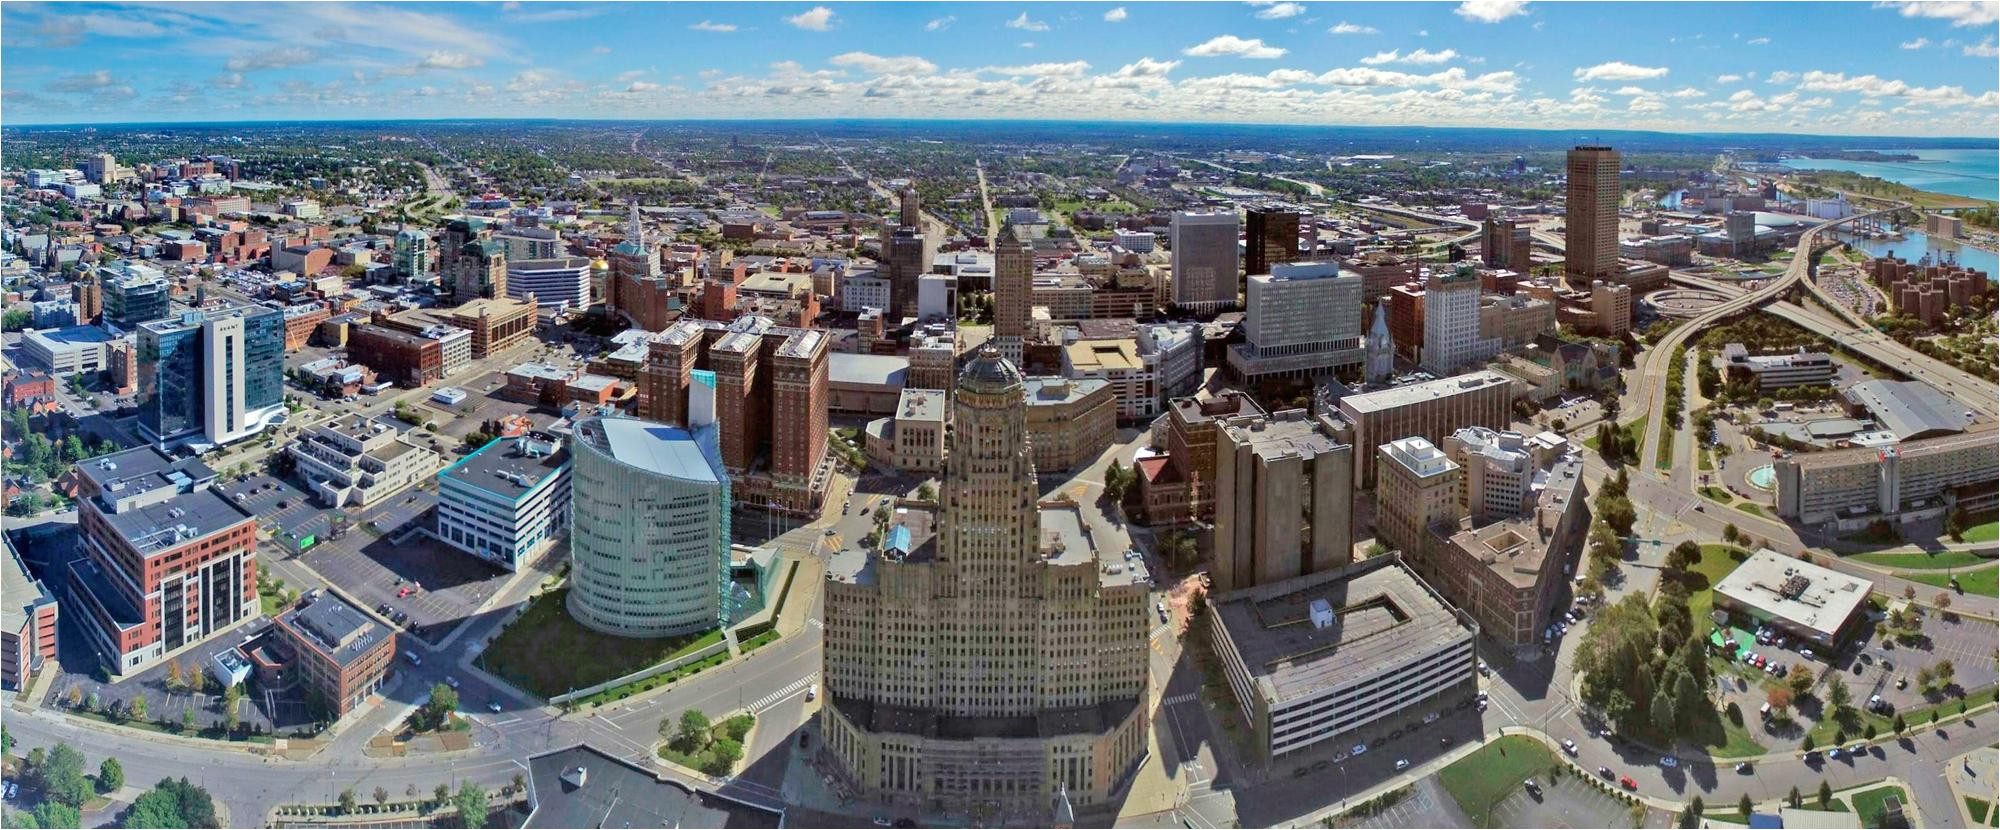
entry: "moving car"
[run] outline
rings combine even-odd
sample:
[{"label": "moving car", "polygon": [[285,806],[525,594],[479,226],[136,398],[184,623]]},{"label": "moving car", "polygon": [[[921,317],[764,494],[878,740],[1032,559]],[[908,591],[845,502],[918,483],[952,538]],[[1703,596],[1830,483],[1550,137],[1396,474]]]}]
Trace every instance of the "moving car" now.
[{"label": "moving car", "polygon": [[1620,785],[1627,790],[1637,790],[1637,785],[1635,780],[1628,776],[1624,776],[1619,779]]},{"label": "moving car", "polygon": [[1563,750],[1572,756],[1578,755],[1579,751],[1577,744],[1573,740],[1565,739],[1561,743]]},{"label": "moving car", "polygon": [[1395,763],[1395,771],[1402,771],[1408,769],[1411,763],[1406,759],[1398,759]]},{"label": "moving car", "polygon": [[1602,777],[1608,779],[1613,778],[1613,772],[1606,766],[1599,766],[1597,769],[1597,774]]}]

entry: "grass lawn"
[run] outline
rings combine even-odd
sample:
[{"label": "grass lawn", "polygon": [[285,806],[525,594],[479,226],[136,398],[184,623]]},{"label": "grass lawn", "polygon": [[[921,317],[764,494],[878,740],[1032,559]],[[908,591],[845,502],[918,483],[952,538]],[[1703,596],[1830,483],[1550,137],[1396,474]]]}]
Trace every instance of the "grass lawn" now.
[{"label": "grass lawn", "polygon": [[1656,469],[1665,470],[1671,470],[1673,466],[1675,440],[1678,430],[1663,424],[1661,439],[1657,449],[1655,463]]},{"label": "grass lawn", "polygon": [[1735,509],[1749,514],[1768,518],[1768,515],[1762,507],[1756,504],[1748,502],[1746,502],[1735,505]]},{"label": "grass lawn", "polygon": [[1991,806],[1990,802],[1978,798],[1967,796],[1964,800],[1973,822],[1983,824],[1987,822],[1988,812]]},{"label": "grass lawn", "polygon": [[[2000,595],[2000,571],[1990,567],[1976,570],[1956,572],[1960,587],[1965,593],[1992,597]],[[1909,580],[1948,589],[1950,578],[1955,574],[1948,572],[1940,572],[1932,570],[1898,571],[1897,576]]]},{"label": "grass lawn", "polygon": [[[1911,708],[1900,712],[1910,732],[1928,728],[1934,712],[1941,718],[1958,715],[1960,703],[1956,698],[1948,698],[1937,705]],[[1889,735],[1893,733],[1893,716],[1885,718],[1858,707],[1859,699],[1855,711],[1855,719],[1849,723],[1848,737],[1850,741],[1861,737],[1867,725],[1873,724],[1877,728],[1878,736]],[[1826,746],[1831,743],[1839,724],[1829,718],[1814,725],[1809,735],[1817,745]],[[1988,687],[1968,694],[1963,701],[1967,709],[1973,709],[1995,700],[1997,687]],[[1859,690],[1856,686],[1850,685],[1851,689]]]},{"label": "grass lawn", "polygon": [[544,698],[611,680],[718,642],[722,637],[720,630],[689,637],[649,639],[621,638],[592,631],[573,620],[565,608],[566,586],[537,597],[526,611],[500,634],[479,658],[479,666]]},{"label": "grass lawn", "polygon": [[1963,534],[1965,542],[1987,542],[2000,541],[2000,521],[1989,520],[1966,529]]},{"label": "grass lawn", "polygon": [[[736,762],[741,760],[742,746],[755,721],[755,716],[745,713],[734,716],[712,726],[709,731],[706,744],[698,748],[692,747],[675,737],[662,744],[658,751],[659,756],[682,766],[716,775],[724,775],[732,771]],[[736,757],[727,759],[717,756],[716,751],[724,739],[735,742]]]},{"label": "grass lawn", "polygon": [[1728,491],[1718,486],[1708,485],[1700,488],[1699,492],[1704,497],[1723,505],[1728,505],[1732,503],[1733,497]]},{"label": "grass lawn", "polygon": [[1703,446],[1697,450],[1698,468],[1699,471],[1708,472],[1714,469],[1710,450]]},{"label": "grass lawn", "polygon": [[1852,555],[1846,558],[1867,563],[1900,569],[1916,570],[1962,568],[1993,562],[1994,560],[1963,551],[1945,551],[1938,553],[1868,553]]},{"label": "grass lawn", "polygon": [[1475,827],[1491,827],[1489,811],[1522,786],[1523,781],[1530,778],[1545,778],[1545,773],[1559,764],[1552,752],[1537,740],[1523,736],[1503,736],[1452,764],[1439,773],[1441,783]]},{"label": "grass lawn", "polygon": [[1749,556],[1743,549],[1723,544],[1703,544],[1701,560],[1690,569],[1690,574],[1700,577],[1689,597],[1689,610],[1694,621],[1696,635],[1705,638],[1714,627],[1708,616],[1713,602],[1712,586],[1718,583],[1736,568],[1741,562],[1730,555],[1734,551]]},{"label": "grass lawn", "polygon": [[1879,828],[1884,826],[1882,814],[1885,800],[1891,797],[1897,798],[1906,812],[1914,810],[1914,806],[1910,801],[1908,794],[1899,787],[1893,786],[1886,786],[1855,793],[1849,797],[1865,828]]}]

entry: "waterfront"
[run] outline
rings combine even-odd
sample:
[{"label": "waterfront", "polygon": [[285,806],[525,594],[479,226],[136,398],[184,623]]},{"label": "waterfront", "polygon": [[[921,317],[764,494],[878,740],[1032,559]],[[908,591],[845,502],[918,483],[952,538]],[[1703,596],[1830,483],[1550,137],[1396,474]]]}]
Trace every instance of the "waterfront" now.
[{"label": "waterfront", "polygon": [[1879,178],[1930,192],[1980,199],[2000,201],[2000,152],[1993,149],[1916,150],[1900,149],[1876,149],[1883,153],[1906,153],[1918,156],[1918,161],[1869,162],[1834,159],[1788,158],[1783,161],[1786,166],[1802,170],[1841,170]]},{"label": "waterfront", "polygon": [[1963,265],[1984,271],[1990,275],[1999,273],[2000,257],[1993,252],[1954,241],[1941,239],[1933,240],[1919,230],[1902,228],[1905,238],[1900,240],[1859,238],[1848,233],[1836,233],[1835,238],[1873,256],[1880,256],[1892,253],[1914,263],[1928,252],[1937,261],[1948,257]]}]

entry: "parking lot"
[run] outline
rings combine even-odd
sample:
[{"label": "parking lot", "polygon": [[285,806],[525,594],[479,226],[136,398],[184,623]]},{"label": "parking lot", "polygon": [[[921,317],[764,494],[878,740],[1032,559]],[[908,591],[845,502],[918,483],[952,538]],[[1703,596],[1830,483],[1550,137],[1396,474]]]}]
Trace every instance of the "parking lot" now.
[{"label": "parking lot", "polygon": [[[224,724],[221,689],[210,670],[214,654],[253,640],[272,628],[268,620],[257,621],[186,650],[169,661],[162,661],[137,674],[107,685],[92,675],[99,661],[90,652],[89,639],[82,631],[71,628],[82,623],[66,617],[59,622],[60,672],[54,680],[47,701],[64,707],[87,706],[93,693],[98,697],[100,710],[115,702],[125,704],[141,696],[146,698],[147,719],[179,722],[185,712],[192,711],[197,730]],[[287,735],[298,729],[310,729],[315,720],[302,692],[296,685],[268,689],[252,678],[237,714],[241,723],[270,734]],[[208,679],[203,694],[169,687],[169,662],[178,662],[183,672],[202,672]]]},{"label": "parking lot", "polygon": [[[1922,630],[1928,641],[1917,646],[1897,646],[1885,649],[1880,635],[1871,637],[1864,648],[1844,654],[1839,666],[1859,703],[1877,694],[1898,710],[1934,704],[1942,697],[1925,698],[1919,691],[1915,676],[1920,669],[1933,667],[1946,659],[1952,662],[1957,686],[1970,691],[1995,685],[2000,667],[1993,659],[1994,643],[2000,632],[1992,622],[1961,617],[1949,622],[1934,611],[1925,615]],[[1898,677],[1907,680],[1905,689],[1895,688]]]},{"label": "parking lot", "polygon": [[297,559],[368,607],[387,616],[398,617],[408,631],[434,645],[501,588],[509,574],[421,533],[398,534],[396,527],[381,536],[367,531],[350,531],[341,539],[319,543]]},{"label": "parking lot", "polygon": [[1398,803],[1375,815],[1341,822],[1336,826],[1359,828],[1469,828],[1470,823],[1434,775],[1412,785],[1410,794]]},{"label": "parking lot", "polygon": [[1516,793],[1504,800],[1491,811],[1492,824],[1497,827],[1586,828],[1635,827],[1628,805],[1599,789],[1592,781],[1573,775],[1561,775],[1553,785],[1545,779],[1538,780],[1540,794],[1533,793],[1518,784]]}]

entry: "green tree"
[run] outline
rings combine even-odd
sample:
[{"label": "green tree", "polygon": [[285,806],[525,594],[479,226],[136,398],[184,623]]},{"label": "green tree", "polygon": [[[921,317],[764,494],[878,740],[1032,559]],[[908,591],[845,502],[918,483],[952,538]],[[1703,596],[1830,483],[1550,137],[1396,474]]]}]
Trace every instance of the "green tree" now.
[{"label": "green tree", "polygon": [[85,772],[84,759],[80,752],[65,743],[58,743],[48,751],[45,758],[33,767],[30,783],[46,798],[69,807],[79,808],[93,795],[93,788]]},{"label": "green tree", "polygon": [[1746,793],[1741,796],[1737,806],[1740,814],[1747,818],[1754,809],[1754,805],[1749,795]]},{"label": "green tree", "polygon": [[1844,719],[1852,701],[1852,695],[1844,680],[1837,674],[1829,675],[1826,701],[1836,719]]},{"label": "green tree", "polygon": [[680,717],[677,738],[681,745],[691,750],[706,746],[709,741],[709,733],[712,725],[710,719],[699,709],[690,709],[683,712]]},{"label": "green tree", "polygon": [[80,828],[81,824],[80,809],[50,801],[44,801],[38,804],[31,815],[35,827],[52,829],[59,828]]},{"label": "green tree", "polygon": [[720,738],[715,741],[710,750],[710,763],[706,765],[705,771],[715,775],[727,775],[743,755],[741,742],[728,738]]},{"label": "green tree", "polygon": [[382,786],[377,786],[372,793],[374,801],[379,806],[385,805],[391,794]]},{"label": "green tree", "polygon": [[125,778],[121,763],[114,757],[107,757],[101,762],[96,783],[96,788],[99,793],[106,794],[115,792],[123,786]]},{"label": "green tree", "polygon": [[937,495],[935,485],[931,482],[927,480],[920,484],[917,491],[917,498],[922,501],[934,501]]},{"label": "green tree", "polygon": [[452,800],[452,792],[447,784],[440,783],[435,788],[433,792],[433,803],[434,807],[440,807],[448,803]]},{"label": "green tree", "polygon": [[453,800],[462,826],[471,830],[479,830],[487,825],[489,811],[488,796],[485,790],[469,781],[461,782],[460,789]]},{"label": "green tree", "polygon": [[1667,568],[1675,570],[1685,570],[1701,561],[1701,550],[1699,545],[1692,541],[1683,541],[1675,546],[1670,552],[1666,562]]},{"label": "green tree", "polygon": [[1802,803],[1802,795],[1797,786],[1792,786],[1787,797],[1787,802],[1791,807],[1796,809],[1800,807]]},{"label": "green tree", "polygon": [[1830,806],[1832,799],[1832,790],[1828,782],[1823,779],[1820,783],[1817,793],[1817,802],[1820,809],[1825,810]]},{"label": "green tree", "polygon": [[1796,697],[1803,698],[1809,694],[1815,678],[1811,670],[1803,664],[1790,670],[1787,678],[1787,682]]},{"label": "green tree", "polygon": [[432,730],[440,728],[446,724],[451,713],[457,709],[460,701],[457,692],[445,683],[438,683],[432,687],[428,700],[419,711],[419,730]]},{"label": "green tree", "polygon": [[148,703],[145,695],[141,694],[133,697],[128,704],[127,709],[129,716],[134,720],[145,721],[148,711]]},{"label": "green tree", "polygon": [[340,813],[344,815],[349,815],[354,813],[358,805],[358,799],[352,788],[346,788],[339,794],[338,805]]}]

